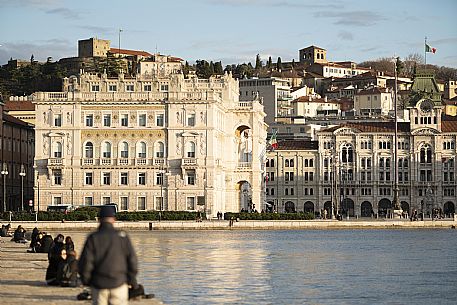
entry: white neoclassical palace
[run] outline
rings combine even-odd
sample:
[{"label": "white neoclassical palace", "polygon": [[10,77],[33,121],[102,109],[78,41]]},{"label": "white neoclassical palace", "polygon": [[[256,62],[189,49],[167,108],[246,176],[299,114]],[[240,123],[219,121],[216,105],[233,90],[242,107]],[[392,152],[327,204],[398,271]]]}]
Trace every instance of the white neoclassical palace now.
[{"label": "white neoclassical palace", "polygon": [[50,205],[68,205],[77,206],[116,203],[120,210],[174,210],[205,211],[213,217],[217,212],[238,211],[252,203],[260,209],[263,202],[262,169],[259,157],[265,146],[266,132],[263,107],[258,101],[239,101],[239,83],[229,74],[208,79],[184,78],[182,74],[173,74],[162,77],[153,75],[128,78],[121,74],[118,78],[108,78],[106,74],[92,74],[82,72],[79,76],[65,79],[63,92],[38,92],[32,95],[36,107],[35,200],[41,211]]},{"label": "white neoclassical palace", "polygon": [[[446,214],[455,213],[457,188],[456,179],[456,165],[457,118],[443,115],[444,106],[441,102],[441,94],[432,75],[416,75],[412,90],[413,94],[409,106],[409,122],[399,122],[398,127],[398,135],[395,139],[395,123],[391,121],[350,123],[337,126],[318,132],[318,141],[281,141],[277,150],[269,153],[266,165],[267,180],[266,187],[266,196],[268,203],[278,211],[304,211],[313,212],[327,210],[329,216],[332,208],[352,216],[370,216],[377,213],[383,215],[391,209],[394,196],[395,166],[398,166],[398,175],[399,201],[403,210],[409,213],[416,211],[430,214],[433,209],[440,209]],[[398,150],[398,157],[395,161],[395,144]]]}]

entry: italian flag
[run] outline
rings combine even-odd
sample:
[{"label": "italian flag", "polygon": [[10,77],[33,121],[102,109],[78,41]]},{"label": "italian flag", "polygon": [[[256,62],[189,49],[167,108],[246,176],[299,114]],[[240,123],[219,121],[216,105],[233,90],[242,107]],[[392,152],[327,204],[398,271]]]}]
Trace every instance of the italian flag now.
[{"label": "italian flag", "polygon": [[430,52],[434,54],[434,52],[435,54],[437,49],[430,46],[431,45],[425,44],[425,52]]},{"label": "italian flag", "polygon": [[269,144],[273,150],[278,148],[278,144],[276,139],[276,135],[277,131],[275,130],[268,143],[269,143]]}]

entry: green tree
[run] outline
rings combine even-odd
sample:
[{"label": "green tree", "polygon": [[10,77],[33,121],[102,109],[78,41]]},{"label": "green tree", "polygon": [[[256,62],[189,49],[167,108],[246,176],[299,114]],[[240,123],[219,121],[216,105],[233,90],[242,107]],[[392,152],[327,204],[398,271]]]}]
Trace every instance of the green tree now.
[{"label": "green tree", "polygon": [[276,67],[278,71],[281,71],[283,68],[282,64],[281,57],[278,57]]},{"label": "green tree", "polygon": [[272,68],[272,59],[270,55],[267,63],[267,68],[270,68],[268,69]]},{"label": "green tree", "polygon": [[258,70],[262,68],[262,62],[259,54],[257,54],[256,57],[255,69]]},{"label": "green tree", "polygon": [[219,75],[223,74],[222,62],[220,61],[216,62],[215,61],[214,68],[214,72],[215,74],[219,74]]}]

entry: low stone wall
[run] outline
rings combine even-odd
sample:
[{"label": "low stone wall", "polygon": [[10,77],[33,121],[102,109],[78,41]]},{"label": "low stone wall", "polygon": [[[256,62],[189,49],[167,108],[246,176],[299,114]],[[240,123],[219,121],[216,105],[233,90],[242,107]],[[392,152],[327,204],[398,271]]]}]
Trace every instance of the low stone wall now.
[{"label": "low stone wall", "polygon": [[[229,221],[205,221],[201,222],[189,221],[164,221],[160,222],[156,221],[152,222],[145,221],[133,222],[116,222],[116,227],[128,230],[232,230],[236,229],[245,230],[305,229],[347,229],[351,228],[370,229],[401,228],[449,228],[457,226],[457,219],[448,219],[444,220],[428,220],[422,221],[396,220],[374,220],[370,221],[360,220],[345,220],[341,221],[331,220],[288,220],[266,221],[234,221],[231,225]],[[41,230],[69,231],[74,230],[94,230],[98,227],[98,223],[94,221],[90,222],[11,222],[12,229],[16,228],[20,223],[27,231],[37,227]],[[9,222],[2,222],[3,225]]]}]

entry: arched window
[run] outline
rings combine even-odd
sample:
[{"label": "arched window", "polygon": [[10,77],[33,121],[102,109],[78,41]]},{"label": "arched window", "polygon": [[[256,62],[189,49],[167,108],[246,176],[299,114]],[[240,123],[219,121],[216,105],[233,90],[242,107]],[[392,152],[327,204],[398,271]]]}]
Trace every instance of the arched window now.
[{"label": "arched window", "polygon": [[128,143],[124,141],[125,142],[121,142],[120,147],[120,157],[123,158],[128,158],[129,156],[129,150]]},{"label": "arched window", "polygon": [[102,145],[102,157],[105,158],[111,158],[111,143],[107,142],[103,142]]},{"label": "arched window", "polygon": [[353,150],[352,145],[348,144],[344,144],[342,147],[341,154],[341,161],[344,163],[349,163],[353,162]]},{"label": "arched window", "polygon": [[432,163],[432,151],[430,145],[427,144],[423,146],[422,147],[420,150],[420,163]]},{"label": "arched window", "polygon": [[164,158],[164,144],[161,142],[157,142],[155,146],[155,151],[157,159],[158,158]]},{"label": "arched window", "polygon": [[186,145],[186,156],[189,158],[195,158],[195,152],[196,146],[194,142],[188,142]]},{"label": "arched window", "polygon": [[92,142],[88,142],[85,144],[84,153],[85,158],[93,158],[93,144]]},{"label": "arched window", "polygon": [[146,158],[147,153],[147,149],[146,144],[145,142],[139,142],[137,145],[137,157],[140,158]]},{"label": "arched window", "polygon": [[62,144],[59,142],[55,142],[53,146],[53,154],[54,158],[62,158]]}]

